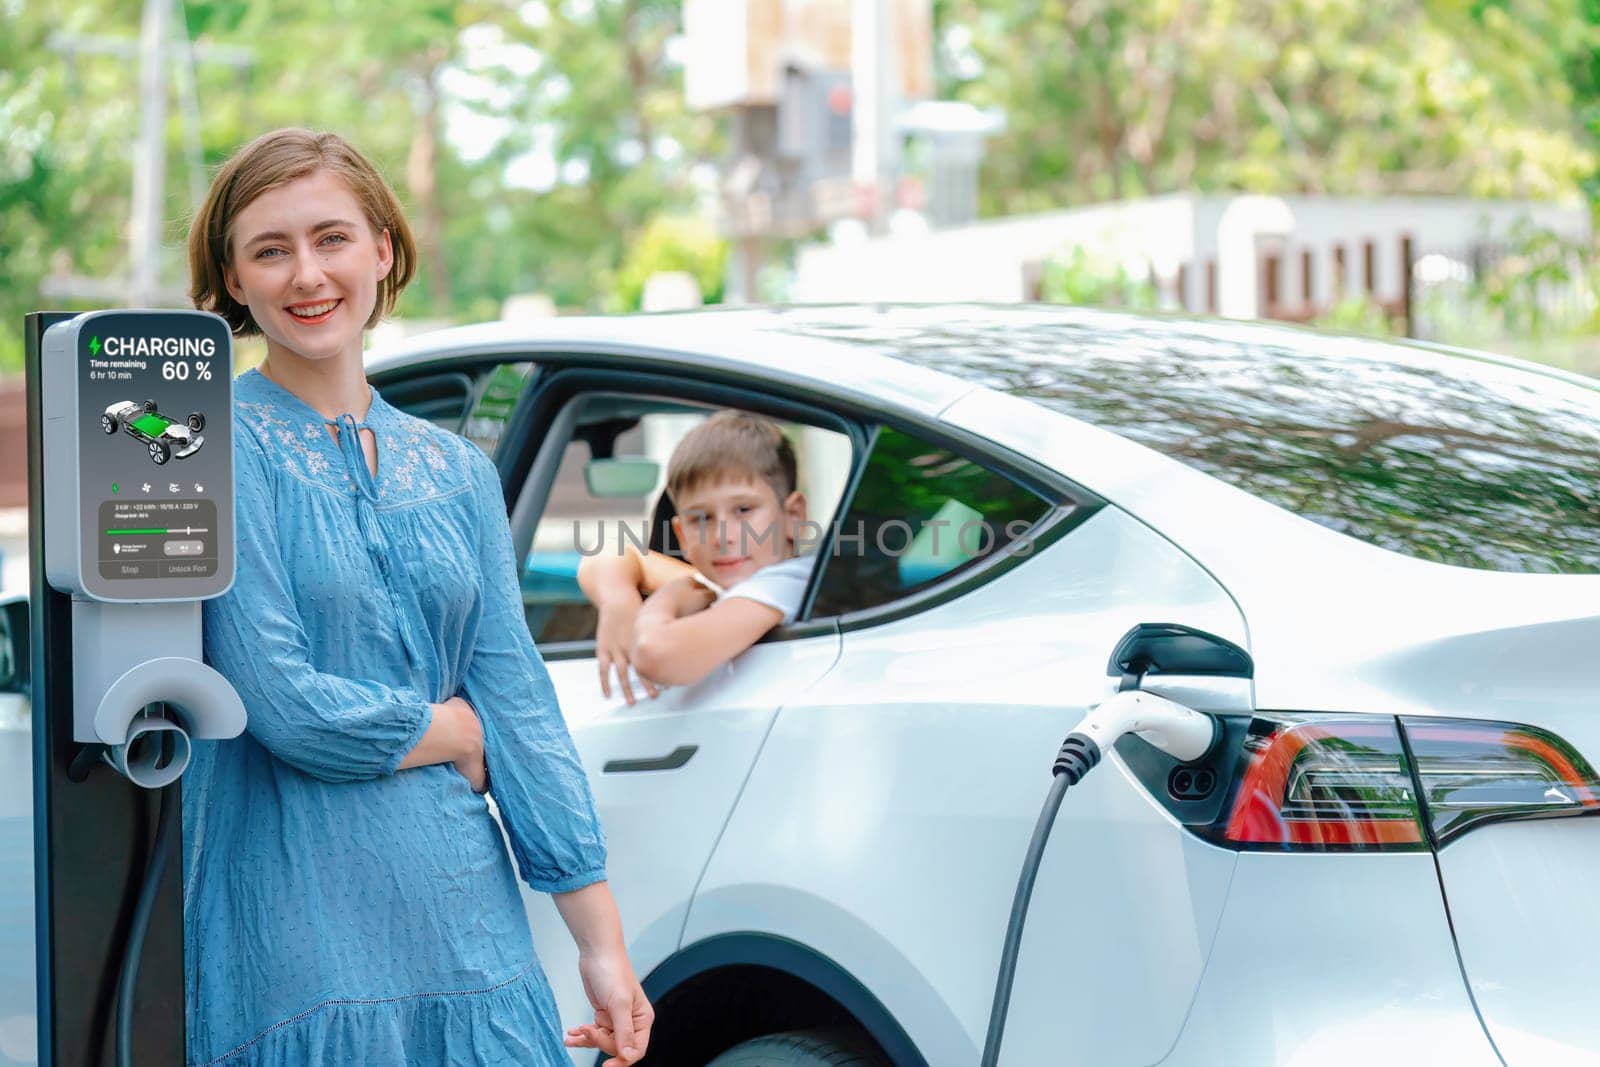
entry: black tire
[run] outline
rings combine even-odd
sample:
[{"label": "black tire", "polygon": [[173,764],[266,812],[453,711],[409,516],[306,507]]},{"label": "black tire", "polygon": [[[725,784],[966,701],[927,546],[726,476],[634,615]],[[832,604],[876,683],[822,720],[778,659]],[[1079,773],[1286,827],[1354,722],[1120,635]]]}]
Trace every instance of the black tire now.
[{"label": "black tire", "polygon": [[789,1031],[761,1036],[742,1043],[717,1056],[707,1067],[888,1067],[887,1062],[870,1039],[860,1031],[849,1027]]},{"label": "black tire", "polygon": [[159,465],[164,465],[170,460],[171,456],[170,448],[165,444],[161,442],[153,442],[149,447],[152,461]]},{"label": "black tire", "polygon": [[157,409],[157,403],[152,399],[145,399],[142,404],[143,411],[146,413],[154,413]]},{"label": "black tire", "polygon": [[108,414],[103,414],[101,422],[103,431],[108,435],[113,435],[117,433],[120,428],[118,421],[115,417]]},{"label": "black tire", "polygon": [[186,422],[187,427],[194,433],[199,433],[203,431],[205,424],[205,419],[203,414],[196,412],[188,415]]}]

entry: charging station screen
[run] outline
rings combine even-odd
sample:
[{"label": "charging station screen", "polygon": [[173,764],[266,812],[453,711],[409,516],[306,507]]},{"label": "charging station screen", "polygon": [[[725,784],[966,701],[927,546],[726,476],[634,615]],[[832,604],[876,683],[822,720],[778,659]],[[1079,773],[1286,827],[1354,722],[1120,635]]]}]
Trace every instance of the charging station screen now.
[{"label": "charging station screen", "polygon": [[81,573],[88,592],[113,600],[197,597],[223,591],[232,579],[231,344],[224,324],[215,318],[189,314],[109,314],[96,315],[79,331],[77,361],[79,410],[79,487],[83,520]]}]

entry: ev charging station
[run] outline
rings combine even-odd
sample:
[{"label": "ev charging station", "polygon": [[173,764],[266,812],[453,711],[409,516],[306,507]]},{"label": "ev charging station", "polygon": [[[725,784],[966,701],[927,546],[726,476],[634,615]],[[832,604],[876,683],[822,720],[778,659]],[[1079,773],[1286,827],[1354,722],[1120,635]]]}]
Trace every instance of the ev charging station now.
[{"label": "ev charging station", "polygon": [[184,982],[181,880],[181,777],[190,757],[190,740],[235,737],[244,729],[246,712],[230,684],[202,661],[201,601],[227,592],[234,574],[231,333],[222,317],[197,311],[105,310],[76,315],[36,312],[26,318],[28,397],[36,931],[40,1064],[177,1063],[184,1062]]}]

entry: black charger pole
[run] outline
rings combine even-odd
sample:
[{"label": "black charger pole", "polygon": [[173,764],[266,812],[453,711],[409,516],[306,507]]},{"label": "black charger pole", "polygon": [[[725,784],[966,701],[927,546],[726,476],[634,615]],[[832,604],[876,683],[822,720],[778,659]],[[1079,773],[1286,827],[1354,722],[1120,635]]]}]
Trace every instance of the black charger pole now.
[{"label": "black charger pole", "polygon": [[[70,598],[50,587],[45,578],[44,486],[47,478],[65,476],[49,469],[50,457],[43,455],[42,344],[45,329],[71,314],[38,311],[25,317],[28,446],[35,888],[39,1063],[59,1067],[97,1067],[114,1063],[117,986],[128,936],[157,829],[161,792],[139,788],[92,756],[73,740],[72,677],[73,640]],[[150,919],[139,970],[133,1049],[140,1064],[183,1064],[185,1039],[181,866],[175,849],[167,864]]]}]

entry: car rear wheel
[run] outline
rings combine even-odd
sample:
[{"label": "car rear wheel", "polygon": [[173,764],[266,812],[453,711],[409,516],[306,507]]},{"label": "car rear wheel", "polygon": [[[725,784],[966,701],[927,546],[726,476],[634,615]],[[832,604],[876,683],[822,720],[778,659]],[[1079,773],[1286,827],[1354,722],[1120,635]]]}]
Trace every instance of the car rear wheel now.
[{"label": "car rear wheel", "polygon": [[766,1035],[742,1043],[716,1057],[707,1067],[887,1067],[887,1062],[870,1039],[860,1031],[848,1028],[826,1028],[790,1031]]},{"label": "car rear wheel", "polygon": [[146,413],[154,413],[157,409],[157,403],[152,399],[145,399],[142,404],[143,411]]},{"label": "car rear wheel", "polygon": [[112,435],[118,432],[119,426],[117,419],[109,414],[103,414],[101,421],[102,429],[108,435]]},{"label": "car rear wheel", "polygon": [[205,420],[203,414],[195,412],[188,415],[186,422],[187,427],[194,433],[199,433],[204,430]]},{"label": "car rear wheel", "polygon": [[161,442],[151,442],[149,446],[149,450],[152,460],[158,465],[164,465],[171,457],[170,448],[165,444]]}]

